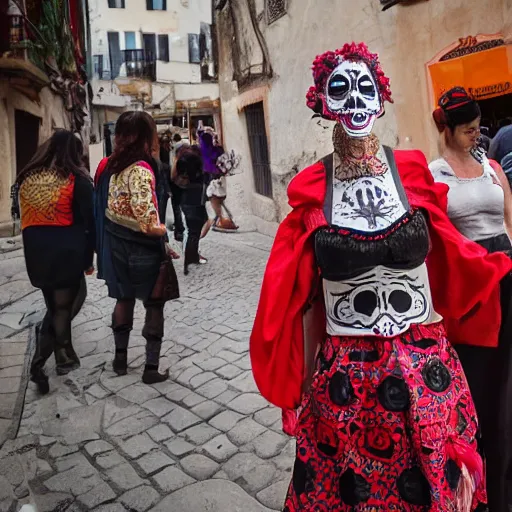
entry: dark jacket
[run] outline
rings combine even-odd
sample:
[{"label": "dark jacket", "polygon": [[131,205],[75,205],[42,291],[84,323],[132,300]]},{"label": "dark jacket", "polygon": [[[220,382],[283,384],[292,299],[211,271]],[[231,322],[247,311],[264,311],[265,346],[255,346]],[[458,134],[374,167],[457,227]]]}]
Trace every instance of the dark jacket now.
[{"label": "dark jacket", "polygon": [[[86,176],[75,175],[74,184],[69,212],[70,216],[65,224],[72,218],[71,225],[58,225],[56,221],[51,225],[29,223],[22,231],[27,271],[33,286],[42,289],[61,289],[71,287],[80,281],[85,271],[92,267],[95,243],[95,230],[93,200],[93,183]],[[30,206],[23,208],[23,203],[30,203],[30,198],[22,199],[22,224],[25,209],[25,216]],[[51,202],[47,205],[40,203],[45,213],[55,204]],[[56,211],[54,218],[58,218],[60,212]],[[20,190],[23,195],[23,183]]]}]

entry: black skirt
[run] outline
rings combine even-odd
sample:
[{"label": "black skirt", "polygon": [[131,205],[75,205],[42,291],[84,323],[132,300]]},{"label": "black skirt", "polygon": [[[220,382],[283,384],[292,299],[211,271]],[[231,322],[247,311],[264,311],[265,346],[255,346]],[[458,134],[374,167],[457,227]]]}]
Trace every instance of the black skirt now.
[{"label": "black skirt", "polygon": [[[502,320],[498,346],[494,348],[465,345],[455,346],[467,378],[480,422],[482,435],[482,445],[486,462],[488,500],[490,512],[508,512],[508,503],[512,504],[512,273],[501,279],[501,300]],[[506,235],[477,242],[491,252],[508,251],[512,249],[510,241]]]},{"label": "black skirt", "polygon": [[165,258],[165,242],[163,238],[154,238],[141,234],[107,221],[106,225],[105,234],[108,240],[112,265],[112,269],[104,275],[108,288],[110,297],[118,299],[139,299],[146,302],[151,295],[159,274],[161,264]]},{"label": "black skirt", "polygon": [[62,289],[75,286],[80,280],[84,273],[92,264],[92,251],[88,247],[86,231],[83,225],[77,224],[65,227],[57,226],[32,226],[23,230],[23,238],[24,250],[27,272],[32,285],[40,289]]}]

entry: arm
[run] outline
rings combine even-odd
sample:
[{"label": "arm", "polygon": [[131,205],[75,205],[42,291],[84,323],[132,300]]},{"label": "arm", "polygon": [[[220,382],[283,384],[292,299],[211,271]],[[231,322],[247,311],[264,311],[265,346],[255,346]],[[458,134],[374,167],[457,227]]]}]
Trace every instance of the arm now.
[{"label": "arm", "polygon": [[152,236],[160,237],[166,235],[166,230],[165,225],[161,224],[158,212],[155,188],[155,179],[152,172],[140,166],[136,166],[131,170],[129,178],[130,201],[132,212],[135,219],[138,223],[142,233]]},{"label": "arm", "polygon": [[75,220],[79,219],[83,222],[86,236],[85,259],[85,266],[84,270],[90,270],[93,266],[93,258],[95,246],[95,223],[94,212],[93,185],[91,181],[85,177],[81,176],[76,176],[75,181],[73,201],[73,207]]},{"label": "arm", "polygon": [[512,193],[510,185],[508,180],[501,166],[492,160],[491,165],[497,176],[504,192],[504,217],[505,225],[508,236],[512,239]]}]

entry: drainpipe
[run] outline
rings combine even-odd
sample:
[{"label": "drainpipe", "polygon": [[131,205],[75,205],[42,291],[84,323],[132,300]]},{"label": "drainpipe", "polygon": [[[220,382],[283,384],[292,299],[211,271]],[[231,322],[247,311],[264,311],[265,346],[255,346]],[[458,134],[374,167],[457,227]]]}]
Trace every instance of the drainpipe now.
[{"label": "drainpipe", "polygon": [[92,52],[91,41],[91,32],[89,11],[88,0],[81,0],[81,4],[83,17],[83,24],[85,31],[85,39],[86,66],[87,74],[90,80],[92,80],[93,74]]}]

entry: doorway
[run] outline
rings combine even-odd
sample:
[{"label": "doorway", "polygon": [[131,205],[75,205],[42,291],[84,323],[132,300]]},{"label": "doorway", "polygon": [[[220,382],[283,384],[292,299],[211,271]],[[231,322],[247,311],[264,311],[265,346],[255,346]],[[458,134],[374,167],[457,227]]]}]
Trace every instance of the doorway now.
[{"label": "doorway", "polygon": [[15,110],[15,136],[16,158],[16,175],[18,175],[29,162],[31,160],[38,148],[39,142],[39,128],[40,130],[41,119],[25,111],[19,110]]},{"label": "doorway", "polygon": [[478,100],[478,102],[482,112],[482,120],[481,124],[489,129],[489,135],[491,138],[495,136],[497,132],[501,127],[512,123],[512,94],[505,94],[507,95],[499,96],[494,98],[482,100]]}]

